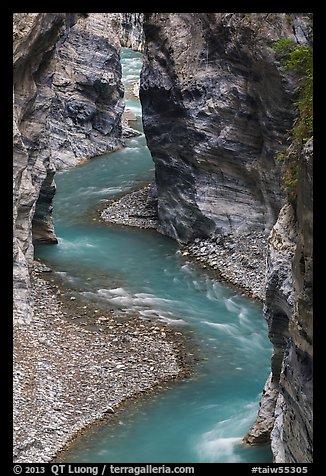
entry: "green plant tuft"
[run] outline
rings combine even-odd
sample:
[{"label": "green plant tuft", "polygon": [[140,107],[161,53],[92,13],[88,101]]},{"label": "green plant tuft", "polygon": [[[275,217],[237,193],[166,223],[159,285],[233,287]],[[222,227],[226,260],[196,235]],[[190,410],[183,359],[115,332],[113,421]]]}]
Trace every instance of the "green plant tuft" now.
[{"label": "green plant tuft", "polygon": [[308,45],[298,45],[294,40],[287,38],[282,38],[273,43],[273,48],[277,58],[285,69],[295,74],[299,81],[298,94],[298,99],[295,104],[297,111],[297,115],[290,132],[291,144],[285,153],[279,152],[276,155],[275,160],[282,163],[282,181],[290,201],[294,202],[296,198],[298,178],[299,178],[299,160],[305,143],[309,140],[313,133],[313,61],[312,48]]}]

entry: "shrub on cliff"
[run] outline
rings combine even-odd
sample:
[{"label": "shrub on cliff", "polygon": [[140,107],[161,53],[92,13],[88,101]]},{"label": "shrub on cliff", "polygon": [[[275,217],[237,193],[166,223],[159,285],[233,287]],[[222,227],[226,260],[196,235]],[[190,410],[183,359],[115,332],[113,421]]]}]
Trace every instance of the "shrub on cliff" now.
[{"label": "shrub on cliff", "polygon": [[298,99],[295,104],[297,109],[297,115],[290,132],[291,144],[285,153],[277,153],[276,160],[283,162],[282,173],[283,183],[289,199],[291,202],[295,202],[297,191],[297,185],[299,173],[299,161],[304,144],[309,140],[313,133],[313,63],[312,46],[297,44],[294,40],[287,38],[282,38],[274,43],[273,47],[277,58],[285,69],[296,75],[299,80]]}]

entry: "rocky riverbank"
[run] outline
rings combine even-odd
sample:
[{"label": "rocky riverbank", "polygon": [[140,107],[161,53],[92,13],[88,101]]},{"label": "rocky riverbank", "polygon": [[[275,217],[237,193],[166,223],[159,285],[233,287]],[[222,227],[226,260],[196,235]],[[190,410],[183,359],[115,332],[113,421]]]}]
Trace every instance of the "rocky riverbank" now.
[{"label": "rocky riverbank", "polygon": [[157,212],[156,201],[149,196],[150,189],[150,185],[146,185],[145,187],[127,194],[116,200],[111,201],[108,206],[106,205],[104,210],[100,211],[100,216],[104,221],[116,224],[131,226],[142,228],[147,228],[158,229],[159,225]]},{"label": "rocky riverbank", "polygon": [[131,397],[144,394],[170,380],[188,375],[190,366],[182,335],[171,327],[160,323],[141,320],[135,316],[121,317],[111,313],[104,313],[91,304],[85,305],[57,285],[53,272],[36,261],[31,277],[34,318],[29,325],[14,325],[14,463],[39,463],[48,462],[80,431],[94,421],[116,412],[122,402]]},{"label": "rocky riverbank", "polygon": [[269,237],[263,232],[245,232],[247,233],[234,235],[230,234],[209,239],[195,239],[183,252],[184,255],[189,253],[200,263],[211,267],[219,273],[222,279],[234,285],[252,298],[264,301],[265,297],[267,241]]},{"label": "rocky riverbank", "polygon": [[[214,238],[202,239],[197,238],[188,244],[182,246],[182,254],[197,261],[202,266],[214,269],[220,278],[240,288],[244,294],[261,301],[265,300],[266,266],[267,245],[268,237],[264,232],[247,232],[241,234],[233,235],[231,233]],[[112,201],[104,210],[100,211],[101,218],[105,221],[116,224],[155,229],[163,234],[158,220],[156,202],[150,195],[150,184],[143,188],[128,194],[117,200]]]}]

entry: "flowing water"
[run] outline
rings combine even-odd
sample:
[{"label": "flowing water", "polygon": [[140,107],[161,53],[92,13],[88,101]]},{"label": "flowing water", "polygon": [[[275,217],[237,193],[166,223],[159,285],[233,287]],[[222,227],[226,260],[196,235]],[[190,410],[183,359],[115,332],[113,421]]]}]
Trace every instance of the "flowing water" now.
[{"label": "flowing water", "polygon": [[[232,289],[220,283],[188,261],[181,255],[175,242],[153,231],[106,225],[93,219],[93,212],[105,199],[117,196],[151,180],[155,170],[143,135],[128,140],[126,148],[106,156],[102,156],[80,166],[56,174],[57,192],[54,204],[54,219],[59,245],[36,246],[36,256],[50,264],[73,292],[82,294],[83,298],[95,301],[103,307],[116,308],[121,312],[137,314],[146,319],[160,319],[189,332],[200,349],[200,361],[192,378],[169,385],[169,389],[124,413],[115,425],[104,424],[80,437],[63,456],[67,462],[271,462],[271,453],[269,447],[249,448],[241,445],[241,438],[255,419],[261,390],[269,373],[271,349],[261,305],[239,295]],[[131,82],[138,78],[141,65],[141,55],[123,48],[122,62],[127,92]],[[132,99],[126,102],[139,117],[141,113],[140,103]]]}]

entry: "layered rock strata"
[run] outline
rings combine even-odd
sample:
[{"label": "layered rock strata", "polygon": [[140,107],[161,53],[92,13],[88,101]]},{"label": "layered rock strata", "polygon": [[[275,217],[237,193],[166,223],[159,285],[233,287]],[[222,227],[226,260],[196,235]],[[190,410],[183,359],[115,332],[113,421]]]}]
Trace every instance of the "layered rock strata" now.
[{"label": "layered rock strata", "polygon": [[261,442],[267,426],[271,429],[271,443],[275,463],[313,462],[313,385],[313,351],[312,347],[313,341],[312,329],[313,321],[312,285],[313,281],[312,272],[313,255],[312,240],[312,206],[313,202],[312,173],[313,143],[311,139],[306,145],[300,163],[300,172],[297,202],[295,206],[288,204],[283,207],[269,237],[265,309],[265,313],[268,323],[270,340],[273,344],[272,371],[270,382],[273,386],[273,393],[270,397],[268,409],[264,405],[264,394],[261,403],[261,408],[256,421],[243,440],[248,443],[255,444]]},{"label": "layered rock strata", "polygon": [[[313,300],[313,171],[313,143],[311,139],[306,145],[300,164],[300,172],[296,214],[295,232],[297,236],[292,263],[293,291],[292,311],[288,319],[288,327],[283,333],[287,333],[288,337],[284,347],[278,384],[279,388],[279,396],[277,402],[277,416],[271,437],[272,447],[276,462],[313,462]],[[270,304],[270,314],[274,305]]]},{"label": "layered rock strata", "polygon": [[[274,161],[275,152],[284,146],[294,118],[293,101],[294,82],[275,59],[272,47],[273,41],[283,37],[299,42],[306,42],[304,14],[259,13],[153,13],[144,15],[145,49],[140,95],[143,106],[144,129],[155,164],[159,221],[165,233],[183,243],[196,238],[241,237],[248,233],[269,233],[282,206],[278,169]],[[14,310],[17,322],[29,322],[31,315],[30,283],[28,269],[33,257],[32,220],[35,240],[56,242],[51,221],[51,202],[55,189],[52,176],[56,167],[66,167],[119,146],[121,134],[120,118],[123,110],[121,76],[118,53],[119,36],[124,28],[125,42],[131,41],[123,24],[135,23],[135,18],[120,17],[125,14],[20,13],[15,15],[14,36]],[[282,209],[269,241],[266,306],[270,337],[274,345],[271,378],[266,385],[259,415],[261,430],[251,432],[252,441],[266,441],[271,427],[272,448],[276,462],[312,462],[312,143],[308,142],[302,159],[296,210],[287,205]]]},{"label": "layered rock strata", "polygon": [[159,218],[166,234],[180,241],[187,241],[197,237],[251,231],[269,231],[275,222],[281,205],[278,168],[274,161],[275,152],[287,141],[287,130],[291,127],[294,115],[292,103],[294,84],[275,59],[272,47],[274,41],[284,36],[296,40],[294,22],[300,23],[300,17],[293,14],[187,13],[155,13],[145,14],[144,25],[145,38],[144,65],[142,70],[140,96],[143,108],[143,121],[148,144],[155,162]]},{"label": "layered rock strata", "polygon": [[[281,209],[277,222],[272,229],[268,240],[267,255],[267,264],[264,313],[268,323],[269,337],[273,345],[273,352],[271,362],[271,373],[265,386],[260,404],[260,408],[256,420],[244,438],[244,442],[253,445],[269,442],[275,419],[275,408],[279,393],[279,383],[283,359],[289,336],[289,320],[293,311],[293,297],[292,264],[294,253],[296,236],[294,210],[292,206],[288,204]],[[266,395],[266,390],[270,390]]]},{"label": "layered rock strata", "polygon": [[156,201],[150,197],[150,192],[151,186],[147,185],[139,190],[134,191],[125,195],[121,198],[114,200],[100,212],[100,216],[104,221],[121,225],[133,226],[133,227],[158,229],[159,221],[158,223]]},{"label": "layered rock strata", "polygon": [[[121,68],[119,56],[120,45],[118,36],[119,26],[119,14],[92,14],[71,17],[64,13],[65,27],[59,38],[53,38],[49,52],[40,49],[40,64],[30,77],[23,83],[20,71],[15,62],[15,83],[20,90],[20,94],[30,101],[29,112],[20,125],[20,129],[24,134],[24,138],[29,141],[29,149],[35,153],[35,143],[42,140],[45,154],[58,169],[74,165],[83,160],[110,151],[120,145],[121,129],[120,120],[123,109],[123,87],[121,81]],[[34,82],[35,97],[29,98],[28,81]],[[39,14],[35,21],[41,25],[47,21],[47,14]],[[33,51],[30,45],[25,45],[26,50],[30,53],[23,66],[29,61]]]},{"label": "layered rock strata", "polygon": [[275,423],[275,409],[277,400],[279,393],[277,387],[273,381],[273,375],[270,373],[263,390],[258,414],[255,422],[243,439],[243,442],[250,445],[255,445],[266,444],[270,442],[271,433]]},{"label": "layered rock strata", "polygon": [[[14,15],[14,118],[13,153],[13,234],[14,238],[13,255],[14,264],[13,277],[13,308],[15,322],[30,322],[31,316],[30,281],[28,267],[33,259],[32,230],[32,221],[35,210],[35,206],[43,182],[47,175],[47,169],[49,165],[49,156],[44,159],[37,157],[36,150],[41,151],[45,147],[42,141],[35,140],[26,133],[26,127],[29,122],[28,118],[32,113],[33,106],[37,93],[37,89],[34,79],[34,74],[40,67],[44,55],[51,51],[65,29],[65,14],[43,14],[21,13]],[[55,240],[52,227],[49,234]],[[71,18],[71,22],[76,20]]]},{"label": "layered rock strata", "polygon": [[108,13],[77,14],[73,13],[16,13],[14,17],[14,139],[13,155],[14,175],[14,316],[17,321],[29,321],[31,316],[28,267],[33,259],[32,232],[34,241],[57,243],[51,217],[53,196],[55,192],[54,175],[56,169],[72,166],[81,161],[113,150],[121,145],[121,118],[124,106],[119,49],[120,15]]},{"label": "layered rock strata", "polygon": [[120,37],[121,46],[133,49],[135,51],[143,51],[144,47],[144,36],[143,27],[144,13],[120,13],[121,30]]}]

